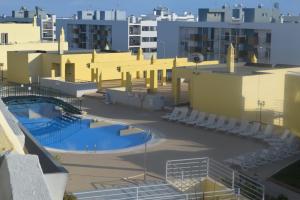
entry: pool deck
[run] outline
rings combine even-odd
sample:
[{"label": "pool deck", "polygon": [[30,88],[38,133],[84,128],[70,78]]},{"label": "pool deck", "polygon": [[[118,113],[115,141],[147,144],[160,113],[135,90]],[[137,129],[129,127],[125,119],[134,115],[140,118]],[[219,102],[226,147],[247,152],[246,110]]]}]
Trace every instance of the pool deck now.
[{"label": "pool deck", "polygon": [[[82,104],[85,111],[90,115],[108,119],[114,121],[126,122],[130,125],[146,129],[149,129],[159,137],[164,138],[153,144],[149,144],[146,162],[147,164],[147,172],[159,177],[163,177],[165,173],[165,164],[167,160],[189,158],[206,157],[208,156],[219,161],[237,156],[241,154],[257,150],[265,147],[266,145],[260,142],[254,140],[246,139],[198,128],[191,127],[176,123],[162,120],[161,117],[166,112],[154,112],[118,105],[106,105],[98,95],[91,97],[84,97]],[[75,154],[69,153],[61,154],[60,162],[64,165],[69,172],[69,179],[66,191],[75,192],[97,189],[112,185],[124,184],[124,178],[132,177],[140,175],[144,172],[144,146],[132,150],[126,152],[98,154],[93,153],[87,154]],[[279,162],[262,167],[249,172],[251,174],[258,174],[261,179],[266,180],[271,174],[287,164],[295,158],[290,158],[292,159]]]}]

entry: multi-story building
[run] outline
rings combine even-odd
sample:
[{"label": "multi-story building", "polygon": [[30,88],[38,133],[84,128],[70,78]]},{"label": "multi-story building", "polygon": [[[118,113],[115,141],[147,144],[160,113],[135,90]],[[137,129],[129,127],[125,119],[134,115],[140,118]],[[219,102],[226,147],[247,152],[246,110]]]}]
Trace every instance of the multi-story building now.
[{"label": "multi-story building", "polygon": [[151,58],[152,55],[156,57],[157,47],[157,21],[153,20],[139,20],[135,18],[137,17],[132,16],[128,19],[129,23],[129,31],[128,35],[129,45],[129,50],[133,52],[133,53],[137,53],[138,49],[141,48],[143,49],[144,55],[146,59]]},{"label": "multi-story building", "polygon": [[141,15],[140,17],[132,16],[126,18],[126,15],[125,11],[115,10],[97,11],[91,10],[87,10],[77,11],[77,19],[61,19],[57,20],[57,27],[59,30],[62,26],[66,31],[67,39],[70,49],[103,49],[108,48],[112,50],[127,51],[129,50],[137,54],[138,49],[142,47],[146,60],[153,56],[156,57],[158,43],[162,43],[164,42],[157,39],[157,22],[162,20],[167,21],[195,21],[196,18],[191,14],[186,12],[183,16],[172,13],[166,7],[159,7],[154,9],[153,13],[148,15]]},{"label": "multi-story building", "polygon": [[82,10],[77,12],[77,18],[80,20],[107,20],[122,21],[127,21],[126,12],[121,10],[116,10],[112,9],[114,10],[106,10],[102,11],[96,10]]},{"label": "multi-story building", "polygon": [[[66,40],[68,41],[70,49],[98,49],[102,50],[107,49],[119,51],[128,51],[128,21],[95,20],[90,20],[68,19],[57,19],[56,26],[57,30],[59,30],[63,27],[66,33]],[[59,35],[56,36],[59,37]]]},{"label": "multi-story building", "polygon": [[[165,20],[170,21],[195,21],[198,19],[190,12],[184,12],[183,15],[179,15],[175,13],[170,11],[169,8],[161,6],[159,6],[155,8],[154,7],[152,16],[154,16],[157,21]],[[151,15],[147,15],[147,17],[151,17]]]},{"label": "multi-story building", "polygon": [[279,7],[279,3],[276,3],[272,9],[264,8],[261,4],[260,6],[259,4],[257,8],[246,8],[244,7],[240,4],[233,7],[230,7],[226,5],[222,6],[223,7],[219,9],[201,8],[198,11],[198,21],[201,22],[214,22],[237,23],[249,23],[253,22],[257,23],[261,23],[280,22],[281,18]]},{"label": "multi-story building", "polygon": [[56,33],[55,35],[56,29],[56,25],[55,27],[56,21],[56,15],[49,14],[44,10],[36,6],[34,10],[29,10],[24,7],[22,7],[18,10],[13,10],[12,12],[12,16],[0,18],[0,22],[4,22],[23,23],[33,23],[33,19],[36,15],[37,19],[37,23],[40,27],[40,31],[41,35],[40,36],[42,40],[51,41],[55,41],[56,39]]},{"label": "multi-story building", "polygon": [[[227,11],[218,17],[217,11],[214,13],[212,9],[206,13],[206,19],[202,13],[204,9],[199,9],[199,22],[170,22],[162,21],[158,23],[158,39],[163,42],[158,44],[158,57],[172,57],[176,56],[183,57],[187,56],[191,58],[195,53],[200,53],[204,55],[205,59],[212,60],[217,59],[225,63],[227,49],[230,42],[234,45],[236,53],[236,60],[241,61],[249,61],[249,57],[254,53],[261,63],[273,63],[300,64],[299,55],[293,50],[297,49],[298,41],[295,32],[299,31],[299,26],[294,23],[282,23],[282,20],[277,21],[277,13],[266,22],[263,14],[261,19],[256,17],[251,20],[244,20],[250,18],[245,10],[251,10],[250,8],[234,7],[231,11],[238,9],[243,12],[241,19],[237,24],[238,15],[234,18],[231,16],[227,18],[226,13],[231,14],[235,12],[227,12],[228,8],[223,8]],[[262,8],[252,8],[253,11],[261,13],[260,9],[267,10]],[[278,4],[270,10],[278,9]],[[284,57],[283,54],[289,55]],[[169,36],[172,32],[172,37]],[[257,16],[257,14],[251,16]]]}]

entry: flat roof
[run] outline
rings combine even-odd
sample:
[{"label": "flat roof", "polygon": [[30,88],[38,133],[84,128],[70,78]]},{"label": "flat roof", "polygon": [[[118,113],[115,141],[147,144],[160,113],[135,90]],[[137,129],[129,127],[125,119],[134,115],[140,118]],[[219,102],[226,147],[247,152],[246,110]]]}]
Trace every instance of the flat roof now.
[{"label": "flat roof", "polygon": [[300,66],[284,65],[278,65],[258,64],[260,63],[254,64],[249,64],[241,62],[237,62],[239,63],[235,63],[235,72],[233,73],[228,73],[227,69],[227,65],[226,63],[222,64],[210,65],[201,65],[196,68],[195,66],[184,67],[188,69],[193,69],[194,72],[196,72],[203,73],[201,72],[216,73],[227,74],[244,76],[251,75],[263,74],[267,72],[261,72],[263,71],[281,69],[291,68],[300,67]]}]

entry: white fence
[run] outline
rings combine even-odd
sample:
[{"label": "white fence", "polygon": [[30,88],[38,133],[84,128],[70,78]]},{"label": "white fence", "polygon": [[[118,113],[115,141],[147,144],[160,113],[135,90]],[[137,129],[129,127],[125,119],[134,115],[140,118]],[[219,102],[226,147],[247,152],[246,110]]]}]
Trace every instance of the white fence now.
[{"label": "white fence", "polygon": [[216,191],[206,192],[184,193],[177,190],[169,184],[157,184],[155,185],[149,185],[134,187],[129,187],[113,189],[93,191],[88,192],[74,193],[78,200],[207,200],[226,199],[228,200],[235,199],[234,191],[232,189],[228,189]]},{"label": "white fence", "polygon": [[[245,199],[250,200],[264,200],[264,187],[260,183],[249,177],[233,170],[223,164],[208,158],[197,158],[193,159],[173,160],[166,162],[166,183],[150,184],[141,185],[134,187],[124,187],[92,191],[86,192],[74,193],[78,200],[214,200],[218,199],[227,200]],[[214,189],[213,191],[201,190],[200,183],[207,179],[221,186],[226,186],[224,187],[218,187],[224,189]]]},{"label": "white fence", "polygon": [[168,161],[166,165],[166,180],[173,185],[184,191],[185,190],[194,186],[198,182],[207,177],[208,178],[235,191],[236,195],[240,195],[250,200],[264,200],[264,186],[257,181],[250,177],[239,172],[235,171],[223,164],[212,159],[206,158],[197,158],[193,159],[189,159],[177,160]]}]

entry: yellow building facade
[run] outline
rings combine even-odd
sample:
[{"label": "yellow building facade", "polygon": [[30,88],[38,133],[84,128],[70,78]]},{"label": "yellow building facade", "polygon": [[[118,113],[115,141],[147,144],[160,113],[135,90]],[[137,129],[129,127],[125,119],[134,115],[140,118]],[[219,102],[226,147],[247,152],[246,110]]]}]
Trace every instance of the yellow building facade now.
[{"label": "yellow building facade", "polygon": [[300,117],[300,73],[298,73],[292,72],[294,73],[289,73],[286,75],[285,82],[285,91],[284,116],[285,120],[284,121],[284,125],[292,128],[290,129],[300,137],[300,125],[299,121]]},{"label": "yellow building facade", "polygon": [[[58,49],[58,42],[45,42],[41,41],[40,36],[40,28],[36,24],[36,19],[31,23],[0,23],[0,35],[1,39],[0,44],[0,70],[4,73],[4,77],[6,77],[7,63],[7,52],[12,51],[26,51],[24,50],[31,51],[53,51]],[[67,41],[62,44],[67,50],[68,46]]]},{"label": "yellow building facade", "polygon": [[183,80],[189,84],[189,101],[192,108],[202,112],[211,113],[230,118],[245,119],[252,121],[260,121],[267,123],[288,127],[300,136],[300,126],[297,122],[300,116],[299,112],[300,104],[297,99],[300,93],[300,75],[296,78],[290,75],[287,79],[286,75],[291,71],[300,72],[300,68],[295,66],[261,66],[258,64],[247,65],[240,63],[234,63],[230,62],[223,65],[212,65],[208,66],[179,68],[174,69],[172,78],[173,84],[173,94],[175,104],[182,103],[180,97],[181,92],[180,90]]},{"label": "yellow building facade", "polygon": [[[63,46],[59,44],[65,44],[64,33],[62,29],[57,50],[50,52],[19,51],[9,52],[8,55],[8,81],[15,83],[23,83],[38,82],[39,78],[48,77],[55,79],[59,78],[61,80],[69,82],[96,82],[100,89],[103,81],[116,80],[122,80],[120,83],[130,91],[132,83],[132,79],[145,77],[145,84],[152,92],[156,91],[159,84],[164,85],[166,80],[167,70],[171,70],[175,68],[194,65],[194,63],[189,62],[187,58],[156,59],[153,57],[149,60],[144,59],[142,50],[140,48],[137,55],[132,55],[131,52],[106,52],[86,51],[82,52],[74,51],[69,51]],[[160,83],[158,80],[158,75],[159,71],[162,77]]]}]

